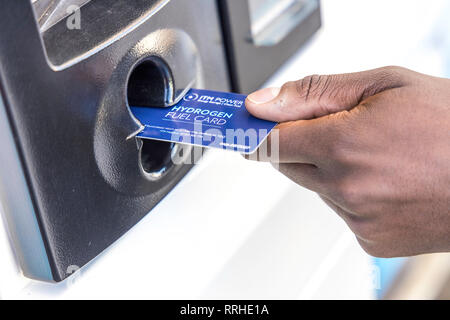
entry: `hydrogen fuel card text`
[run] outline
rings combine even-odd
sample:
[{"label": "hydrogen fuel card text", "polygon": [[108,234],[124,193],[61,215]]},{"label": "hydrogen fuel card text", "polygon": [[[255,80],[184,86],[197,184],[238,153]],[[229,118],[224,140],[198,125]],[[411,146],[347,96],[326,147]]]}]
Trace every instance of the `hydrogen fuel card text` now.
[{"label": "hydrogen fuel card text", "polygon": [[152,139],[229,150],[247,154],[253,153],[264,140],[275,126],[275,122],[267,121],[253,117],[245,108],[246,95],[211,91],[207,90],[191,89],[178,103],[168,108],[148,107],[130,107],[134,115],[142,124],[145,128],[136,136],[143,139]]}]

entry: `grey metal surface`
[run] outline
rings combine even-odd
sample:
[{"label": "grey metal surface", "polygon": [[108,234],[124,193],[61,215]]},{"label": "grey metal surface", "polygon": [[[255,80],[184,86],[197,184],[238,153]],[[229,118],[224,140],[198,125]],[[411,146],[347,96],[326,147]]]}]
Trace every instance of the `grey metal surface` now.
[{"label": "grey metal surface", "polygon": [[255,31],[252,25],[252,40],[256,47],[257,46],[266,47],[275,46],[281,42],[291,32],[309,17],[312,13],[318,9],[319,5],[318,0],[292,0],[287,3],[286,7],[282,7],[279,11],[271,17],[267,17],[265,23],[262,23]]},{"label": "grey metal surface", "polygon": [[[178,30],[163,29],[154,32],[141,41],[140,46],[155,51],[152,55],[156,55],[159,57],[144,58],[133,71],[128,82],[128,102],[134,106],[144,106],[149,107],[153,106],[166,107],[171,106],[179,102],[197,80],[202,78],[201,63],[196,45],[187,34]],[[162,77],[165,82],[161,92],[152,88],[152,83],[155,77],[156,72],[158,77]],[[151,72],[145,72],[145,64],[152,64],[149,67]],[[144,72],[138,72],[143,68]],[[163,47],[160,43],[164,43]]]},{"label": "grey metal surface", "polygon": [[[228,58],[233,90],[239,92],[248,94],[256,90],[295,52],[321,27],[320,0],[307,0],[308,4],[302,5],[298,11],[283,11],[282,16],[267,27],[256,37],[252,36],[251,19],[251,14],[248,0],[243,1],[225,0],[218,0],[223,18],[223,25],[226,30],[224,34],[227,44]],[[292,20],[292,24],[287,24],[285,19]],[[278,24],[278,20],[285,21]]]},{"label": "grey metal surface", "polygon": [[[0,47],[0,81],[5,107],[27,185],[23,192],[28,192],[44,244],[54,282],[68,277],[67,271],[70,266],[83,266],[131,228],[163,198],[190,169],[193,165],[172,165],[167,173],[154,182],[141,166],[141,144],[132,136],[141,128],[127,107],[127,84],[132,68],[148,56],[159,56],[172,43],[163,37],[158,41],[150,40],[163,32],[169,32],[185,45],[195,44],[198,60],[196,86],[200,87],[204,84],[211,90],[228,90],[227,72],[215,1],[203,0],[173,0],[153,15],[147,14],[148,20],[139,20],[136,26],[91,54],[82,55],[82,59],[64,69],[55,69],[49,63],[30,1],[12,1],[4,3],[0,15],[0,43],[8,43]],[[48,280],[48,276],[23,259],[22,268],[30,277]],[[17,252],[26,252],[29,244],[16,241]],[[171,75],[182,71],[183,66],[170,65]],[[14,198],[7,206],[14,207],[20,199]],[[60,46],[61,56],[67,55],[66,46]],[[12,219],[19,222],[18,212],[12,212]],[[154,152],[172,152],[167,147]],[[8,181],[1,181],[6,187]]]},{"label": "grey metal surface", "polygon": [[[53,69],[58,70],[64,69],[87,58],[113,43],[139,27],[168,4],[170,0],[116,0],[112,1],[108,0],[95,0],[87,3],[79,9],[77,13],[79,17],[79,29],[68,28],[67,20],[61,20],[61,21],[42,33],[49,61]],[[66,19],[75,19],[70,16]],[[66,5],[74,1],[69,1]]]},{"label": "grey metal surface", "polygon": [[4,205],[0,207],[0,214],[2,214],[7,224],[11,241],[15,246],[15,254],[21,266],[24,273],[34,278],[52,281],[53,279],[42,236],[40,231],[24,174],[6,113],[1,94],[0,95],[0,147],[2,151],[1,159],[2,163],[0,167],[0,202]]}]

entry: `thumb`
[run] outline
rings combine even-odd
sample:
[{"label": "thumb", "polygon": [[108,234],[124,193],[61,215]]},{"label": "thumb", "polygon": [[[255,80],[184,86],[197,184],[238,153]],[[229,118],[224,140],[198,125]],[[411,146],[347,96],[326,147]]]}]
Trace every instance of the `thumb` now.
[{"label": "thumb", "polygon": [[285,83],[281,88],[268,88],[257,91],[248,96],[246,102],[246,109],[256,117],[273,121],[281,122],[315,118],[342,111],[349,110],[358,105],[367,98],[383,91],[404,86],[405,82],[405,74],[408,70],[398,67],[387,67],[378,69],[355,73],[335,75],[313,75],[297,81]]}]

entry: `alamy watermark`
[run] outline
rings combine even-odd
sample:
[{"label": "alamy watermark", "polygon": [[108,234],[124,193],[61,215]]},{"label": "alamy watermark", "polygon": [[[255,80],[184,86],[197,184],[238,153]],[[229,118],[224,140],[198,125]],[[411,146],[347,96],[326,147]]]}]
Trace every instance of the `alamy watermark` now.
[{"label": "alamy watermark", "polygon": [[279,133],[278,129],[273,129],[270,133],[270,137],[262,142],[256,151],[249,154],[246,152],[251,149],[250,147],[246,148],[243,146],[257,146],[259,141],[266,137],[269,132],[265,129],[258,130],[252,129],[226,129],[225,132],[216,128],[209,128],[204,131],[202,121],[195,121],[193,131],[177,130],[171,132],[171,141],[177,142],[181,145],[175,152],[171,154],[171,160],[175,165],[188,164],[193,164],[200,159],[203,154],[203,149],[197,148],[192,149],[191,145],[193,145],[239,152],[243,154],[247,159],[258,161],[270,162],[276,166],[279,162]]},{"label": "alamy watermark", "polygon": [[66,20],[66,25],[69,30],[80,30],[81,28],[81,14],[80,7],[76,5],[71,5],[67,7],[66,12],[69,15]]}]

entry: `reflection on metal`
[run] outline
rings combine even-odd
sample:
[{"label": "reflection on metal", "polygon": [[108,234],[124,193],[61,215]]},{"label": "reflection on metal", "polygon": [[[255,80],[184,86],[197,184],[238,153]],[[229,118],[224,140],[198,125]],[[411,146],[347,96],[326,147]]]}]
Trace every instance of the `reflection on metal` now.
[{"label": "reflection on metal", "polygon": [[319,4],[319,0],[285,0],[281,1],[265,0],[250,0],[250,10],[252,41],[256,46],[273,46],[281,42],[284,38],[307,18],[312,12],[318,8]]},{"label": "reflection on metal", "polygon": [[91,0],[32,0],[33,5],[35,12],[40,28],[41,32],[44,32],[58,22],[67,17],[70,13],[69,9],[72,5],[80,8]]},{"label": "reflection on metal", "polygon": [[191,157],[192,146],[153,140],[139,140],[142,144],[140,152],[141,155],[140,160],[141,165],[146,177],[151,181],[158,181],[164,177],[175,165],[181,165],[185,163],[190,163],[188,158]]},{"label": "reflection on metal", "polygon": [[[165,6],[171,0],[117,0],[113,1],[105,0],[97,0],[93,1],[85,0],[62,0],[58,1],[38,0],[34,5],[37,18],[41,27],[42,36],[45,45],[49,63],[53,70],[58,71],[65,69],[83,60],[108,46],[138,27]],[[63,18],[67,17],[68,8],[74,5],[83,5],[80,9],[81,30],[73,30],[67,26],[67,21]]]},{"label": "reflection on metal", "polygon": [[254,0],[242,1],[224,0],[218,2],[222,14],[225,39],[227,44],[229,64],[233,90],[242,93],[249,93],[259,88],[266,80],[271,75],[319,29],[321,25],[320,6],[320,0]]}]

